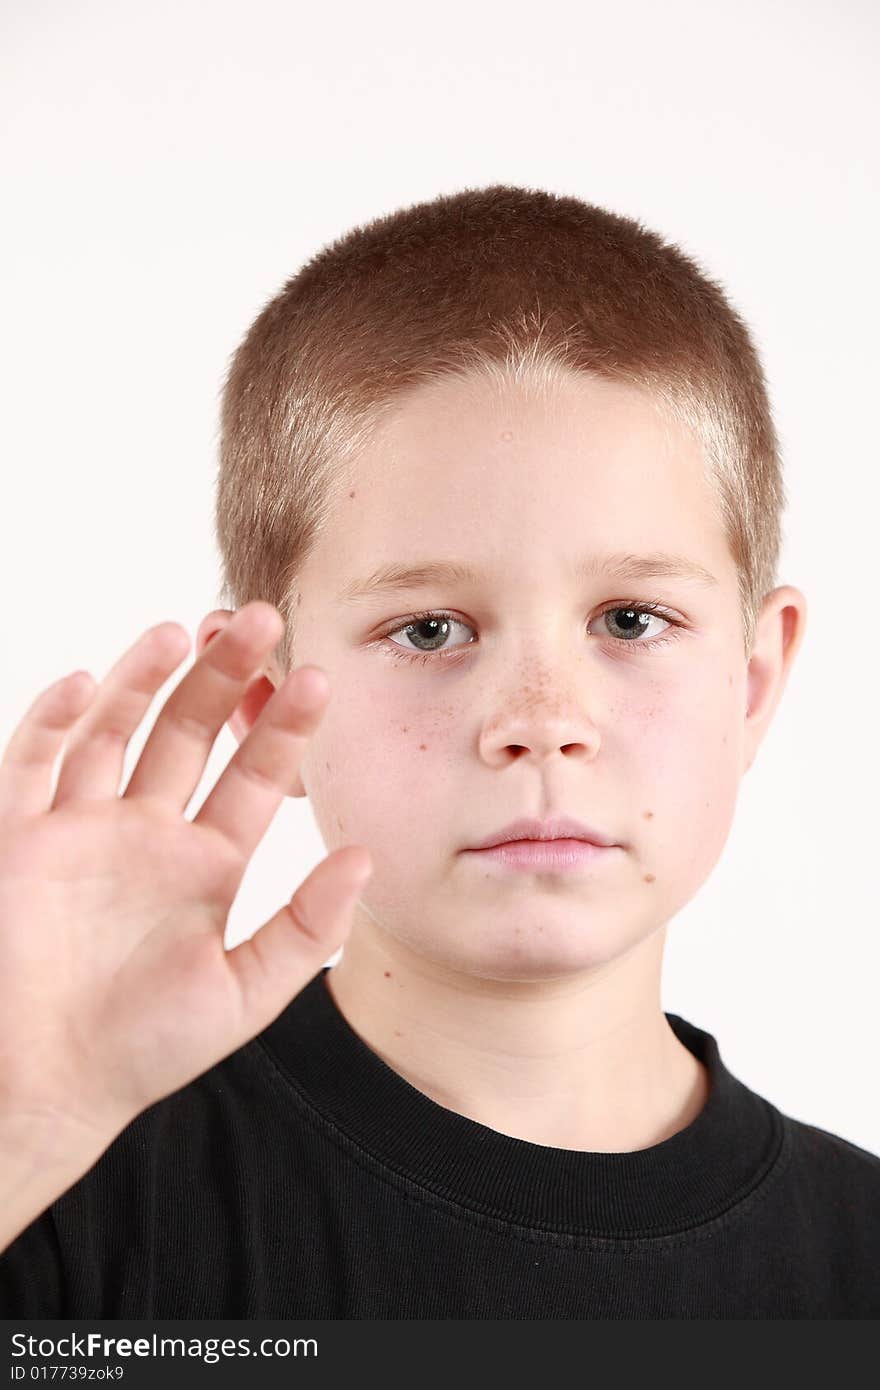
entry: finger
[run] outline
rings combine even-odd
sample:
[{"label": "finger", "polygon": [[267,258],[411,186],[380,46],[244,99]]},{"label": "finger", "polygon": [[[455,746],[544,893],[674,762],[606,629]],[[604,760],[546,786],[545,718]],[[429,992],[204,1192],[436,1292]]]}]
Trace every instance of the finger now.
[{"label": "finger", "polygon": [[189,637],[179,623],[164,622],[144,632],[113,666],[101,683],[91,707],[72,735],[61,768],[52,806],[57,808],[72,798],[115,798],[118,794],[127,745],[146,713],[157,691],[189,651]]},{"label": "finger", "polygon": [[349,846],[329,854],[307,877],[289,901],[249,939],[227,952],[227,960],[240,988],[246,1030],[241,1041],[249,1040],[273,1021],[344,942],[350,930],[356,901],[373,870],[369,854],[362,846]]},{"label": "finger", "polygon": [[94,698],[98,686],[88,672],[77,671],[53,684],[37,696],[12,734],[0,761],[0,821],[14,817],[36,815],[49,809],[52,799],[52,773],[56,759],[70,730]]},{"label": "finger", "polygon": [[219,778],[193,821],[217,829],[236,845],[245,862],[249,860],[284,798],[288,793],[310,737],[319,723],[326,707],[329,682],[320,667],[304,666],[292,671],[263,707],[248,735]]},{"label": "finger", "polygon": [[136,764],[123,796],[127,798],[152,797],[183,813],[204,772],[208,757],[218,734],[283,633],[283,618],[273,605],[257,599],[241,608],[219,634],[213,639],[165,703]]}]

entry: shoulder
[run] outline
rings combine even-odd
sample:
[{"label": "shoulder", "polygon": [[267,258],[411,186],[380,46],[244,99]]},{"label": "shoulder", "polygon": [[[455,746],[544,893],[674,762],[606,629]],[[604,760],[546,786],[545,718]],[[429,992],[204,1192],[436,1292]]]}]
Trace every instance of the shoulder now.
[{"label": "shoulder", "polygon": [[786,1116],[786,1120],[797,1140],[805,1149],[832,1162],[850,1165],[854,1170],[869,1174],[880,1175],[880,1155],[822,1127]]},{"label": "shoulder", "polygon": [[860,1204],[865,1215],[870,1212],[880,1227],[880,1156],[841,1136],[816,1125],[785,1116],[784,1122],[792,1149],[792,1161],[802,1181],[818,1189],[831,1190],[844,1202]]}]

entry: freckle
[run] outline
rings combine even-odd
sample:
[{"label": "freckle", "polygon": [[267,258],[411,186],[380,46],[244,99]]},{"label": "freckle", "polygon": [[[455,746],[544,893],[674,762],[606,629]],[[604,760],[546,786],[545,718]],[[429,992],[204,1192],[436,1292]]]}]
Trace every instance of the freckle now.
[{"label": "freckle", "polygon": [[645,810],[643,813],[643,817],[646,819],[652,819],[654,814],[652,810]]},{"label": "freckle", "polygon": [[350,491],[348,495],[350,499],[354,499],[356,494],[355,495],[355,491]]},{"label": "freckle", "polygon": [[384,972],[384,977],[387,978],[391,978],[391,972],[387,970],[385,971]]},{"label": "freckle", "polygon": [[655,880],[655,876],[652,874],[647,874],[643,876],[646,883],[653,883]]},{"label": "freckle", "polygon": [[428,745],[422,744],[419,745],[420,750],[425,751]]},{"label": "freckle", "polygon": [[331,766],[329,762],[325,762],[325,770],[329,772],[331,770]]},{"label": "freckle", "polygon": [[401,732],[405,733],[408,732],[408,726],[402,726]]},{"label": "freckle", "polygon": [[337,818],[337,825],[340,830],[344,829],[343,823],[340,817],[337,815],[336,820]]},{"label": "freckle", "polygon": [[399,1030],[396,1029],[392,1031],[394,1031],[394,1035],[398,1037],[402,1037],[404,1034]]}]

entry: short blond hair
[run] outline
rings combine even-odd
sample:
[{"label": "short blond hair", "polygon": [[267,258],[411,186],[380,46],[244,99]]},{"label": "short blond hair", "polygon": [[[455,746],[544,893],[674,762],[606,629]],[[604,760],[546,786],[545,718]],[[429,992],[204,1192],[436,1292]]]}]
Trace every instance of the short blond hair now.
[{"label": "short blond hair", "polygon": [[738,573],[744,649],[750,656],[762,600],[776,585],[785,494],[780,456],[762,366],[746,325],[717,285],[687,254],[638,222],[571,196],[494,184],[414,204],[355,228],[314,255],[260,312],[231,359],[222,394],[215,525],[223,569],[222,602],[235,610],[257,597],[277,606],[286,624],[274,657],[284,673],[294,666],[296,575],[330,521],[339,490],[355,474],[357,456],[406,392],[444,378],[530,385],[542,391],[572,371],[639,386],[650,392],[662,411],[694,432],[700,443],[720,522]]}]

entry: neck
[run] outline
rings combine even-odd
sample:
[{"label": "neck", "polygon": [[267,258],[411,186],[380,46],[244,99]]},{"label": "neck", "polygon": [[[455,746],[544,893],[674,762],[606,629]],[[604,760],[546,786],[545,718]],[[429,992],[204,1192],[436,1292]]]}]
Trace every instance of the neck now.
[{"label": "neck", "polygon": [[620,959],[588,971],[550,980],[514,981],[472,976],[418,954],[369,920],[357,918],[338,963],[327,975],[328,988],[345,1020],[386,1064],[429,1098],[500,1133],[550,1147],[601,1152],[627,1152],[656,1145],[693,1122],[708,1097],[708,1073],[676,1037],[663,1013],[659,994],[665,926]]}]

